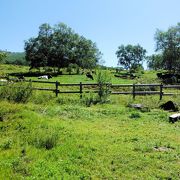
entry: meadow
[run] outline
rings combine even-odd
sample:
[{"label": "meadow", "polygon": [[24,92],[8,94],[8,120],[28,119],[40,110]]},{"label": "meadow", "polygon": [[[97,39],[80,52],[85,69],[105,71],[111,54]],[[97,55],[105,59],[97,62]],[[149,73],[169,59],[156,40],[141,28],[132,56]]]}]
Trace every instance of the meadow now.
[{"label": "meadow", "polygon": [[[159,105],[171,99],[179,105],[180,103],[180,96],[165,97],[160,101],[158,96],[139,96],[134,100],[132,96],[118,95],[109,96],[107,102],[94,104],[87,106],[87,102],[92,94],[84,94],[81,100],[79,95],[67,94],[61,94],[57,97],[51,92],[33,91],[31,95],[26,102],[15,102],[11,100],[0,98],[0,179],[102,179],[180,179],[180,121],[173,124],[169,123],[168,118],[172,112],[164,111],[158,107]],[[147,82],[151,83],[157,81],[155,72],[151,71],[146,71],[142,76],[142,78],[137,80],[114,78],[113,73],[111,75],[111,82],[115,84],[119,83]],[[51,78],[52,82],[57,80],[63,83],[96,82],[96,78],[93,82],[89,80],[83,75],[63,75]],[[12,72],[26,72],[28,67],[7,65],[0,65],[0,69],[1,75]],[[140,103],[148,107],[148,111],[141,111],[128,107],[132,103]]]}]

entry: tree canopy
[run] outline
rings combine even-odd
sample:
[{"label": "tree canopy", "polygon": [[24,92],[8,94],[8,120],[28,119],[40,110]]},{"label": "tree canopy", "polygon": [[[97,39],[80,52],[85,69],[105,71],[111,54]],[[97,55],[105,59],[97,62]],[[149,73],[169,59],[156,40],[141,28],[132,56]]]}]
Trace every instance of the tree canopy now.
[{"label": "tree canopy", "polygon": [[157,70],[162,69],[163,65],[162,66],[163,62],[163,58],[162,54],[154,54],[152,55],[147,57],[147,65],[149,69]]},{"label": "tree canopy", "polygon": [[5,52],[1,51],[0,52],[0,62],[4,61],[3,60],[7,55]]},{"label": "tree canopy", "polygon": [[180,69],[180,23],[179,23],[175,26],[170,27],[167,31],[162,31],[158,29],[156,32],[155,36],[156,46],[156,51],[162,53],[162,68],[171,71],[171,70],[175,71],[179,71]]},{"label": "tree canopy", "polygon": [[64,67],[68,67],[69,64],[76,64],[83,68],[91,68],[95,67],[101,57],[101,53],[97,47],[95,43],[76,33],[69,27],[63,23],[60,23],[52,27],[48,24],[45,23],[40,26],[38,36],[31,38],[25,42],[25,49],[26,59],[30,64],[31,68],[43,67],[47,66],[56,67],[59,69]]},{"label": "tree canopy", "polygon": [[138,66],[142,64],[142,63],[145,58],[146,50],[138,44],[139,45],[133,45],[135,46],[128,44],[130,45],[125,46],[123,45],[119,46],[117,52],[116,50],[116,54],[118,59],[118,65],[120,65],[124,67],[125,69],[129,70]]}]

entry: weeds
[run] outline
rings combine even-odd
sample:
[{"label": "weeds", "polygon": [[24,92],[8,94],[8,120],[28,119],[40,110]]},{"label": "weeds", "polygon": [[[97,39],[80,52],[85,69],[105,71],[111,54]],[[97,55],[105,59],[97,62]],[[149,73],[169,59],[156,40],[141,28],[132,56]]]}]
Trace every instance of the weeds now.
[{"label": "weeds", "polygon": [[98,96],[99,102],[103,103],[107,101],[107,97],[108,98],[110,94],[110,90],[108,85],[111,81],[110,75],[109,72],[105,71],[99,71],[97,74],[97,82],[99,85]]},{"label": "weeds", "polygon": [[49,150],[56,146],[57,144],[58,137],[58,133],[56,132],[52,129],[46,129],[42,130],[42,129],[40,130],[36,132],[35,132],[31,138],[30,143],[36,147],[37,148],[43,148]]},{"label": "weeds", "polygon": [[19,83],[17,84],[10,84],[6,86],[1,89],[0,90],[0,97],[1,99],[5,99],[9,101],[19,103],[23,103],[27,102],[30,97],[32,94],[32,87],[31,83],[30,83],[26,85],[23,83]]}]

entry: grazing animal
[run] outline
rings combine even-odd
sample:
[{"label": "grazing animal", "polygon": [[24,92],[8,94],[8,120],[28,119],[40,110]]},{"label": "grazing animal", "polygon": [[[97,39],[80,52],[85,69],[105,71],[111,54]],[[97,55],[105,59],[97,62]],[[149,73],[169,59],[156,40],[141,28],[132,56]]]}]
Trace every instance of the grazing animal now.
[{"label": "grazing animal", "polygon": [[177,74],[168,73],[164,74],[160,73],[157,73],[157,77],[162,80],[165,84],[169,84],[178,83],[179,81],[179,75]]},{"label": "grazing animal", "polygon": [[44,76],[39,76],[38,79],[49,79],[53,77],[50,75],[42,75]]},{"label": "grazing animal", "polygon": [[157,73],[157,77],[164,80],[169,78],[173,78],[171,77],[176,76],[174,74],[166,73],[167,74]]},{"label": "grazing animal", "polygon": [[86,77],[92,80],[94,79],[92,75],[90,73],[86,73]]},{"label": "grazing animal", "polygon": [[113,76],[120,78],[122,76],[118,75],[114,74],[116,75]]},{"label": "grazing animal", "polygon": [[158,73],[156,74],[159,79],[161,79],[162,75],[162,73]]},{"label": "grazing animal", "polygon": [[174,112],[178,111],[178,108],[176,104],[172,101],[167,101],[167,102],[161,105],[160,104],[160,108],[165,110],[174,111]]},{"label": "grazing animal", "polygon": [[0,82],[8,82],[8,80],[4,79],[0,79]]}]

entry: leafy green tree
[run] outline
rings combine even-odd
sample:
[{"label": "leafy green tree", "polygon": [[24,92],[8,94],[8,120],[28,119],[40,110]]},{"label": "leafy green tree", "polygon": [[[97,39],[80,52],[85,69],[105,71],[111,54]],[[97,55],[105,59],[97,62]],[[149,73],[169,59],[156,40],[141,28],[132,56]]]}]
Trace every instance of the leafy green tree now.
[{"label": "leafy green tree", "polygon": [[1,51],[0,52],[0,64],[4,59],[5,57],[6,59],[7,54],[5,52]]},{"label": "leafy green tree", "polygon": [[45,66],[47,65],[49,60],[51,59],[50,54],[50,50],[52,43],[52,38],[53,30],[51,26],[49,24],[46,23],[42,24],[39,28],[39,32],[38,37],[37,39],[40,45],[39,48],[38,54],[40,55],[44,67]]},{"label": "leafy green tree", "polygon": [[59,70],[60,68],[67,67],[69,63],[69,59],[71,51],[72,51],[73,45],[72,37],[74,32],[73,31],[73,30],[63,23],[60,23],[55,26],[53,30],[54,30],[52,42],[52,47],[51,54],[53,57],[53,65],[54,65],[59,68],[57,69]]},{"label": "leafy green tree", "polygon": [[167,70],[172,71],[179,71],[180,69],[180,23],[179,23],[175,26],[170,27],[167,31],[165,31],[157,30],[155,35],[156,47],[156,51],[162,53],[162,59],[163,57],[162,63],[162,67]]},{"label": "leafy green tree", "polygon": [[82,36],[80,36],[76,33],[69,27],[63,23],[59,23],[53,27],[47,24],[42,24],[39,28],[39,32],[38,37],[34,38],[30,38],[27,42],[26,40],[25,44],[26,60],[29,62],[31,67],[45,67],[43,66],[57,67],[60,71],[60,68],[68,67],[69,64],[76,64],[80,67],[90,69],[96,66],[97,63],[101,57],[101,53],[98,49],[95,43],[87,39]]},{"label": "leafy green tree", "polygon": [[116,50],[116,54],[118,59],[118,65],[122,65],[124,68],[128,70],[132,70],[133,67],[137,67],[138,65],[142,64],[142,63],[145,58],[146,50],[138,44],[139,45],[133,45],[135,46],[128,44],[130,45],[125,46],[123,45],[119,46],[117,52]]},{"label": "leafy green tree", "polygon": [[41,55],[41,53],[39,53],[39,49],[40,45],[38,39],[39,38],[30,38],[29,40],[25,42],[25,57],[30,66],[30,68],[38,68],[42,66],[44,66]]},{"label": "leafy green tree", "polygon": [[88,40],[82,36],[78,38],[77,43],[74,50],[74,56],[73,58],[80,67],[90,69],[94,68],[97,64],[100,59],[102,54],[101,53],[98,49],[95,43],[94,43],[90,40]]},{"label": "leafy green tree", "polygon": [[52,34],[52,29],[49,24],[42,24],[39,28],[39,32],[38,37],[34,38],[31,38],[27,41],[25,41],[25,57],[26,59],[29,63],[32,69],[33,68],[37,68],[46,66],[48,63],[49,58],[50,60],[50,53]]},{"label": "leafy green tree", "polygon": [[163,58],[162,54],[154,54],[152,55],[147,57],[147,65],[149,69],[157,70],[162,69],[163,69]]}]

